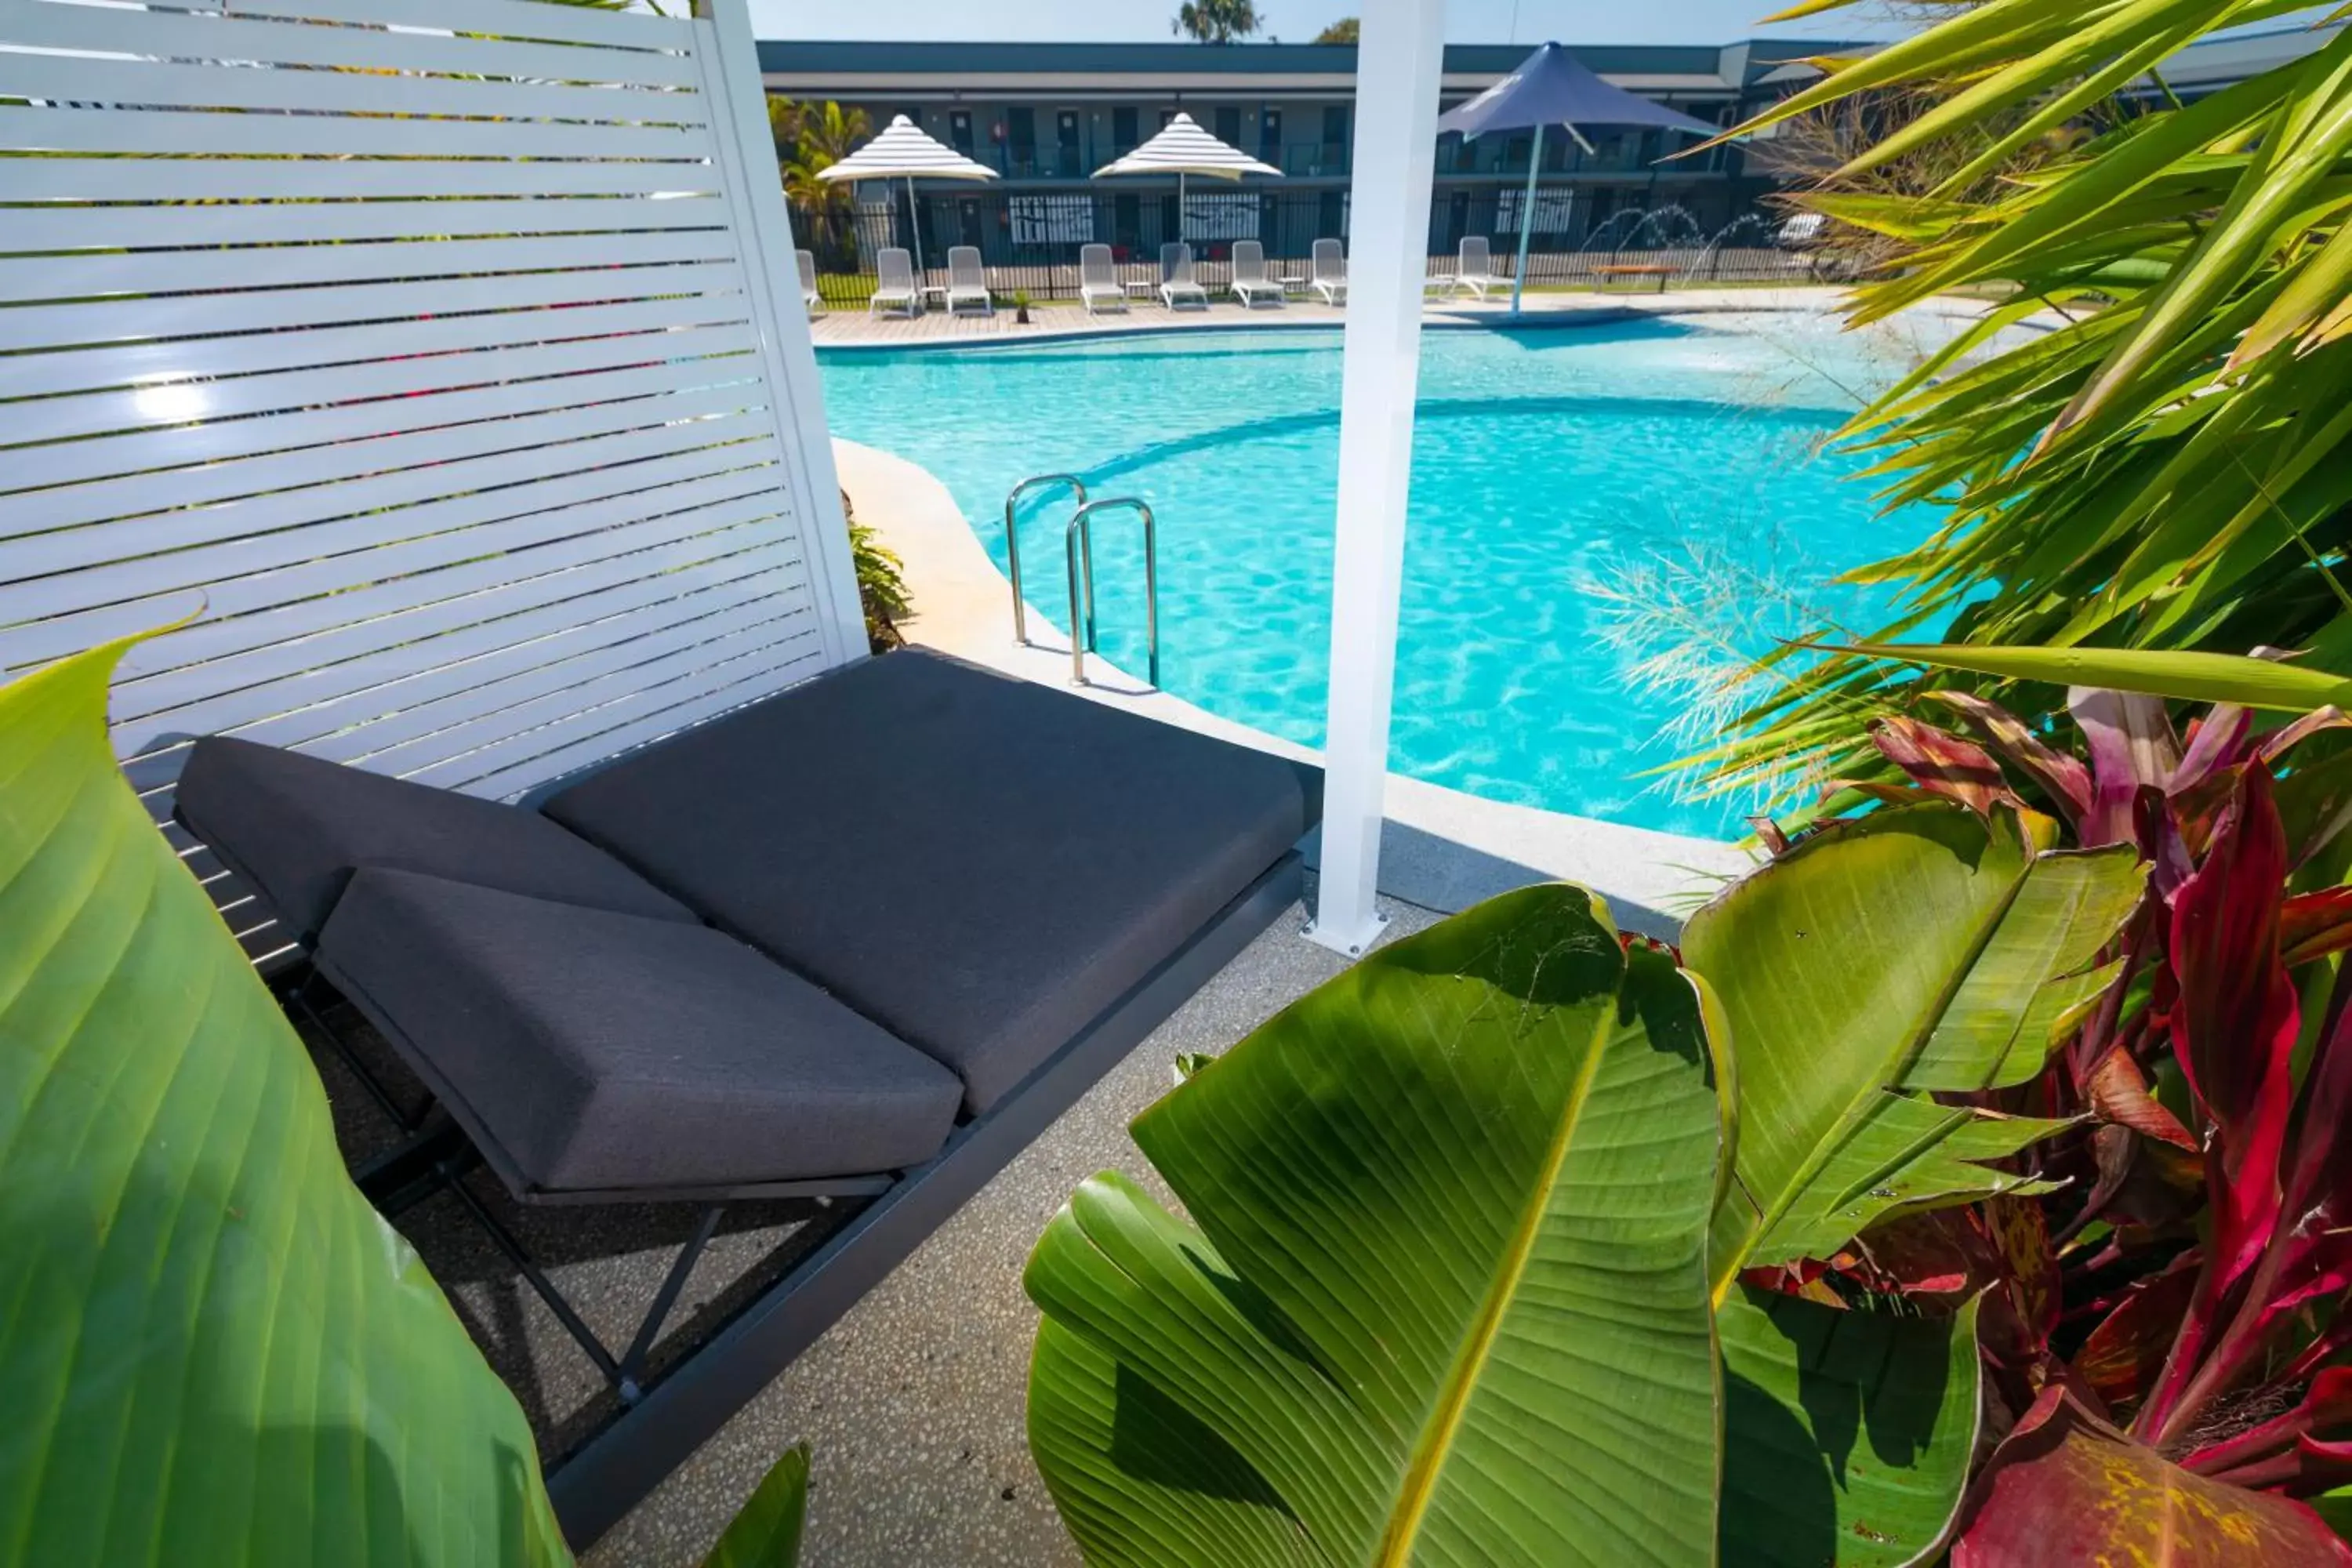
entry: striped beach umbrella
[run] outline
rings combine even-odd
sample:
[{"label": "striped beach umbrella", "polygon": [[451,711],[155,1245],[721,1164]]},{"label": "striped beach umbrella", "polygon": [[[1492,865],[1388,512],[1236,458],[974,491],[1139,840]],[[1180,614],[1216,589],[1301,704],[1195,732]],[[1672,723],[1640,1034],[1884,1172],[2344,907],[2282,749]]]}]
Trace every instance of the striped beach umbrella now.
[{"label": "striped beach umbrella", "polygon": [[1186,175],[1197,174],[1234,181],[1248,173],[1281,177],[1281,171],[1246,154],[1210,134],[1186,113],[1178,112],[1159,133],[1121,157],[1096,172],[1097,176],[1175,174],[1179,182],[1179,212],[1182,214]]},{"label": "striped beach umbrella", "polygon": [[829,183],[906,179],[913,224],[913,258],[919,273],[922,267],[919,217],[914,196],[914,182],[918,177],[982,182],[997,178],[996,173],[923,132],[904,115],[897,115],[878,135],[847,157],[817,173],[818,180]]}]

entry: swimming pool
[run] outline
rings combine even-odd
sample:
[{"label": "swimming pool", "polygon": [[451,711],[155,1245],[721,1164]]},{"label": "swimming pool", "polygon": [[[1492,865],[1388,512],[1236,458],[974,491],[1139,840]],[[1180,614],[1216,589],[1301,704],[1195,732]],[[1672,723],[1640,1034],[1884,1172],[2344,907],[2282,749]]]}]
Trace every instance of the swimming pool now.
[{"label": "swimming pool", "polygon": [[[1936,520],[1925,509],[1878,516],[1853,458],[1821,447],[1857,398],[1905,369],[1916,340],[1852,339],[1819,317],[1745,312],[1561,330],[1432,331],[1425,335],[1401,619],[1391,766],[1400,772],[1495,798],[1686,834],[1736,837],[1740,804],[1681,800],[1643,773],[1706,738],[1731,700],[1722,683],[1742,655],[1829,620],[1863,630],[1885,620],[1884,592],[1831,583],[1837,573],[1917,543]],[[1320,743],[1327,686],[1340,361],[1337,331],[1253,330],[940,351],[835,351],[820,354],[833,430],[919,463],[943,481],[1002,569],[1003,496],[1025,475],[1076,471],[1095,496],[1139,495],[1159,516],[1163,686],[1210,710],[1309,745]],[[1140,545],[1128,516],[1097,525],[1097,564],[1102,651],[1128,670],[1143,669]],[[1066,621],[1061,542],[1069,500],[1062,495],[1024,510],[1021,543],[1030,605],[1057,628]]]}]

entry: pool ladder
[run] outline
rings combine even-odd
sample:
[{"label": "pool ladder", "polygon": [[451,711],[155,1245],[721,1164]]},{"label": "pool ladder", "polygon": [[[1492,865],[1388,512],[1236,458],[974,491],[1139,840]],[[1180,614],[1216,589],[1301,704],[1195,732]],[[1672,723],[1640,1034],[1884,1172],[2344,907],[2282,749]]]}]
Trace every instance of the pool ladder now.
[{"label": "pool ladder", "polygon": [[1157,689],[1160,685],[1160,651],[1157,610],[1156,519],[1150,506],[1139,498],[1124,497],[1090,500],[1085,484],[1074,474],[1055,473],[1025,478],[1007,494],[1004,510],[1005,539],[1016,642],[1026,645],[1025,611],[1016,521],[1017,503],[1031,490],[1059,487],[1073,490],[1078,504],[1065,534],[1066,567],[1071,633],[1072,684],[1086,685],[1085,654],[1097,651],[1096,602],[1091,542],[1091,521],[1097,513],[1130,510],[1140,517],[1143,530],[1149,685]]}]

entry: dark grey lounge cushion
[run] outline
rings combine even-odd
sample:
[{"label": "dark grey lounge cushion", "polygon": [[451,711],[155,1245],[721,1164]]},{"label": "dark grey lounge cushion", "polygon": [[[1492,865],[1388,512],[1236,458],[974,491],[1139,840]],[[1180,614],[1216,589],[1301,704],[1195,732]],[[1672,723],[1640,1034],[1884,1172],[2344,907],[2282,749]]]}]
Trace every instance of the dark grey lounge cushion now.
[{"label": "dark grey lounge cushion", "polygon": [[541,807],[702,911],[959,1072],[971,1110],[984,1110],[1179,947],[1291,847],[1318,814],[1318,775],[1280,759],[924,651],[908,649],[863,662],[631,756],[554,796]]},{"label": "dark grey lounge cushion", "polygon": [[504,1152],[526,1185],[551,1192],[693,1187],[884,1172],[919,1163],[939,1151],[950,1129],[961,1089],[952,1074],[733,938],[706,928],[557,903],[403,872],[368,868],[356,873],[322,933],[317,958],[332,980],[386,1028],[474,1133]]},{"label": "dark grey lounge cushion", "polygon": [[196,742],[177,784],[175,812],[183,825],[257,887],[303,942],[314,942],[354,868],[375,866],[414,870],[564,902],[677,921],[695,921],[695,914],[611,858],[530,810],[438,789],[235,738],[211,737]]}]

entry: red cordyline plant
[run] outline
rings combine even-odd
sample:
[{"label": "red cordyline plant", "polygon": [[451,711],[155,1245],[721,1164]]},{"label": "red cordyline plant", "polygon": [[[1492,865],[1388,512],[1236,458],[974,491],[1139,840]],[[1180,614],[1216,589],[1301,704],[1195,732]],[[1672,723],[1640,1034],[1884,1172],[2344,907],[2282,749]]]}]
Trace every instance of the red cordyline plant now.
[{"label": "red cordyline plant", "polygon": [[[2341,1136],[2352,1097],[2352,976],[2323,961],[2352,946],[2352,887],[2338,885],[2352,805],[2352,750],[2303,744],[2348,722],[2332,707],[2261,734],[2249,709],[2220,704],[2179,734],[2157,698],[2079,689],[2069,695],[2083,754],[2059,750],[2000,706],[1962,691],[1923,693],[1955,712],[1975,740],[1906,716],[1874,723],[1871,740],[1904,781],[1835,784],[1824,808],[1936,794],[1988,813],[2000,804],[2056,816],[2080,847],[2134,843],[2149,868],[2147,894],[2105,955],[2113,980],[2057,1029],[2049,1068],[2034,1084],[1983,1098],[1988,1110],[2082,1120],[2030,1156],[2055,1190],[1907,1218],[1869,1233],[1840,1258],[1763,1281],[1807,1294],[1878,1292],[1931,1303],[1979,1296],[1988,1380],[2013,1426],[1978,1478],[1953,1550],[1956,1563],[2050,1560],[2051,1531],[2078,1530],[2087,1550],[2099,1528],[2082,1491],[2162,1465],[2166,1495],[2210,1483],[2309,1499],[2351,1482],[2352,1345],[2352,1140]],[[2086,1467],[2077,1439],[2088,1432],[2107,1447]]]}]

